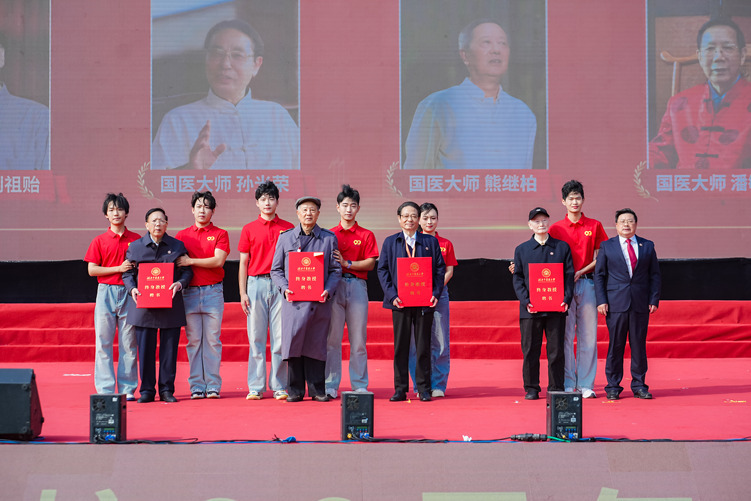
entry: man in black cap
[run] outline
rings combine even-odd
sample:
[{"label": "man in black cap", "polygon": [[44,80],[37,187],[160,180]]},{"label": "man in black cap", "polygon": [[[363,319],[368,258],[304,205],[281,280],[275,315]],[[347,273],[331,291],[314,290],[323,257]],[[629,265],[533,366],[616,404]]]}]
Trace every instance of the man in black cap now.
[{"label": "man in black cap", "polygon": [[[566,312],[573,296],[574,274],[573,263],[569,245],[563,241],[551,237],[548,233],[550,222],[548,213],[544,208],[538,207],[530,211],[528,224],[533,233],[532,238],[516,247],[514,255],[513,285],[520,304],[520,326],[523,357],[523,376],[526,400],[535,400],[539,398],[540,387],[539,380],[540,359],[543,331],[547,341],[548,377],[548,391],[564,391],[564,341]],[[563,311],[536,311],[541,305],[530,304],[529,263],[563,263],[564,299],[560,306]]]},{"label": "man in black cap", "polygon": [[[325,367],[327,355],[327,339],[331,315],[331,298],[341,278],[341,267],[334,253],[338,248],[336,234],[317,225],[321,204],[317,197],[300,197],[296,202],[297,214],[300,224],[280,234],[276,247],[271,268],[271,278],[287,299],[282,304],[282,359],[288,362],[288,402],[298,402],[304,398],[306,381],[309,395],[313,400],[324,402],[329,400],[325,390]],[[296,252],[323,253],[323,291],[317,301],[295,301],[296,284],[290,284],[290,263],[289,254]]]}]

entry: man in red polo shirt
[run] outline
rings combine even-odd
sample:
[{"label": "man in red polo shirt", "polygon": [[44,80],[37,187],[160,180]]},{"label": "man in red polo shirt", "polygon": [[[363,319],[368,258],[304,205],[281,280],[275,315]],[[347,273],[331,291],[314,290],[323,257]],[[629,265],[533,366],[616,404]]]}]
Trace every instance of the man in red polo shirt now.
[{"label": "man in red polo shirt", "polygon": [[271,359],[271,372],[268,378],[268,384],[276,400],[286,400],[288,396],[286,389],[288,379],[287,372],[287,363],[282,360],[281,349],[281,306],[284,299],[278,288],[272,283],[270,272],[277,241],[281,232],[293,228],[293,224],[279,218],[276,214],[279,197],[279,190],[273,182],[267,181],[258,186],[255,193],[256,204],[260,212],[259,218],[243,227],[238,248],[240,252],[240,260],[238,277],[241,305],[247,317],[247,327],[250,348],[247,379],[249,391],[246,400],[260,400],[266,388],[266,355],[267,331],[270,335]]},{"label": "man in red polo shirt", "polygon": [[[568,211],[566,217],[552,225],[549,232],[552,237],[563,241],[570,245],[575,273],[574,295],[568,311],[564,341],[565,366],[564,373],[564,386],[566,392],[581,391],[583,398],[595,398],[594,386],[597,364],[597,308],[593,275],[600,243],[608,239],[601,222],[587,217],[581,212],[584,201],[584,192],[582,184],[574,179],[562,185],[562,202]],[[577,349],[575,355],[573,346],[575,336],[577,340]]]},{"label": "man in red polo shirt", "polygon": [[338,240],[338,250],[334,250],[334,256],[342,268],[342,279],[339,283],[333,299],[331,319],[327,341],[326,380],[326,394],[336,399],[342,376],[342,343],[344,327],[346,321],[350,347],[349,372],[351,387],[355,392],[367,392],[368,381],[366,335],[368,308],[367,275],[374,268],[379,252],[374,234],[357,223],[356,218],[360,208],[359,204],[360,200],[359,192],[348,185],[343,185],[342,190],[337,197],[337,211],[340,216],[340,224],[332,229]]},{"label": "man in red polo shirt", "polygon": [[190,371],[189,382],[192,399],[210,398],[219,399],[221,386],[220,368],[222,347],[220,338],[224,304],[223,285],[224,271],[223,267],[230,250],[228,233],[211,222],[216,206],[216,201],[211,192],[194,192],[191,201],[195,224],[179,232],[175,237],[183,242],[188,252],[188,256],[180,256],[176,262],[177,266],[192,266],[193,278],[183,295],[186,317],[187,352]]},{"label": "man in red polo shirt", "polygon": [[[129,212],[129,203],[122,193],[116,194],[108,193],[104,201],[102,210],[110,225],[106,232],[94,238],[87,251],[84,259],[88,264],[88,274],[98,278],[98,285],[95,309],[95,334],[96,338],[94,379],[96,391],[101,394],[116,393],[124,393],[129,401],[135,400],[134,394],[138,384],[137,359],[137,341],[134,327],[127,323],[127,310],[126,306],[128,295],[122,279],[122,273],[132,268],[133,264],[126,259],[126,252],[130,243],[140,238],[139,234],[129,231],[124,224]],[[116,330],[118,334],[119,360],[116,380],[113,359],[113,346]]]}]

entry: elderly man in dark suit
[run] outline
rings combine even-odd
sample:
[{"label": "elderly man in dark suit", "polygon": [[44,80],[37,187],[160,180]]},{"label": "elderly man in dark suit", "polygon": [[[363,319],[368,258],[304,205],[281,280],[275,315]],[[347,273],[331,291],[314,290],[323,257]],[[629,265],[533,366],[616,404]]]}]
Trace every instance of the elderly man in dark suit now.
[{"label": "elderly man in dark suit", "polygon": [[186,320],[182,292],[189,284],[193,275],[192,268],[175,266],[173,280],[169,288],[172,293],[172,308],[137,308],[138,297],[143,294],[138,289],[138,264],[143,263],[175,263],[180,256],[187,255],[187,250],[182,242],[166,234],[168,222],[166,214],[162,208],[152,208],[146,214],[146,226],[148,233],[142,238],[131,243],[125,256],[134,266],[123,274],[123,281],[132,300],[128,302],[127,322],[135,327],[138,344],[139,367],[141,380],[139,403],[153,402],[155,398],[157,331],[159,331],[159,393],[161,402],[178,402],[174,395],[174,384],[176,372],[177,352],[181,327],[186,325]]},{"label": "elderly man in dark suit", "polygon": [[595,270],[595,288],[599,314],[605,315],[610,339],[606,363],[607,384],[605,388],[608,400],[617,400],[623,389],[620,385],[623,375],[623,362],[625,346],[627,338],[631,348],[631,388],[635,398],[648,399],[653,398],[644,380],[647,368],[646,339],[650,314],[658,309],[661,285],[661,277],[659,265],[653,242],[635,235],[637,227],[637,216],[633,210],[626,208],[617,211],[615,217],[618,236],[601,243]]},{"label": "elderly man in dark suit", "polygon": [[[394,331],[394,380],[395,392],[389,401],[405,401],[409,383],[409,372],[408,367],[411,336],[414,329],[416,353],[416,382],[420,401],[431,401],[431,360],[430,355],[433,314],[444,287],[445,263],[442,256],[438,240],[432,236],[417,232],[421,208],[415,203],[410,201],[402,204],[397,211],[398,218],[402,231],[388,237],[384,241],[377,269],[379,280],[384,293],[383,307],[392,310],[392,320]],[[432,257],[432,294],[429,307],[415,306],[404,307],[397,277],[397,259],[407,257]]]}]

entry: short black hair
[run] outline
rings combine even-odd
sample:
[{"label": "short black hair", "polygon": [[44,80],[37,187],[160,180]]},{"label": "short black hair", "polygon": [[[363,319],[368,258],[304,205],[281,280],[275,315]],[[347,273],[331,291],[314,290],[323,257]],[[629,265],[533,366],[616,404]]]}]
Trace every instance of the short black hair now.
[{"label": "short black hair", "polygon": [[358,190],[354,189],[348,184],[344,184],[342,187],[342,191],[338,194],[337,199],[337,204],[340,204],[345,198],[349,198],[356,202],[359,206],[360,200],[360,196]]},{"label": "short black hair", "polygon": [[435,210],[436,212],[436,216],[438,216],[438,210],[435,204],[428,202],[421,204],[420,207],[420,214],[430,212],[431,210]]},{"label": "short black hair", "polygon": [[234,29],[243,33],[249,37],[252,46],[254,59],[263,56],[264,48],[264,43],[259,33],[248,23],[240,19],[231,19],[222,21],[214,25],[207,33],[204,43],[204,49],[209,49],[209,45],[213,36],[219,32],[226,29]]},{"label": "short black hair", "polygon": [[563,185],[561,189],[562,199],[564,200],[572,193],[577,193],[581,195],[582,199],[585,198],[583,186],[579,181],[575,180],[570,180]]},{"label": "short black hair", "polygon": [[728,17],[720,17],[711,19],[700,27],[697,37],[697,48],[701,49],[701,43],[703,35],[707,29],[716,26],[726,26],[732,28],[736,34],[738,48],[741,49],[745,47],[745,38],[743,33],[739,26]]},{"label": "short black hair", "polygon": [[623,209],[617,210],[615,214],[615,222],[617,223],[620,216],[620,215],[625,214],[632,214],[634,218],[634,222],[638,223],[638,219],[635,212],[631,209],[629,208],[625,208]]},{"label": "short black hair", "polygon": [[267,180],[257,186],[255,193],[255,199],[258,200],[264,195],[269,195],[273,197],[278,200],[279,198],[279,191],[277,187],[271,180]]},{"label": "short black hair", "polygon": [[402,211],[405,207],[412,207],[416,209],[418,213],[418,217],[420,215],[421,211],[420,206],[416,203],[412,201],[408,201],[403,203],[399,206],[399,207],[397,211],[397,215],[400,216]]},{"label": "short black hair", "polygon": [[159,207],[154,207],[156,208],[152,208],[147,211],[145,217],[145,221],[148,222],[148,219],[151,214],[155,212],[160,212],[164,215],[165,221],[168,221],[168,218],[164,209]]},{"label": "short black hair", "polygon": [[108,193],[105,198],[103,203],[102,210],[105,215],[107,214],[110,203],[114,203],[115,207],[124,210],[127,215],[129,212],[129,205],[128,201],[125,196],[121,192],[116,195],[113,193]]},{"label": "short black hair", "polygon": [[212,209],[212,210],[216,208],[216,201],[211,192],[210,191],[200,192],[196,191],[192,196],[191,201],[191,206],[194,208],[197,201],[203,198],[204,204],[207,208]]},{"label": "short black hair", "polygon": [[488,23],[497,25],[506,33],[507,33],[504,27],[497,20],[490,18],[479,18],[466,25],[461,31],[458,37],[459,51],[468,50],[472,39],[474,29],[480,25]]}]

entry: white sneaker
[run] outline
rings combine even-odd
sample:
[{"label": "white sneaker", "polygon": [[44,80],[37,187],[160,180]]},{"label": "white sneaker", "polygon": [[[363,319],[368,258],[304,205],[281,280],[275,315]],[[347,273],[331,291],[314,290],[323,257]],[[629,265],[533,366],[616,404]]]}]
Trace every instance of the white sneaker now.
[{"label": "white sneaker", "polygon": [[596,398],[596,393],[591,389],[583,389],[582,392],[582,397],[586,399],[591,398]]},{"label": "white sneaker", "polygon": [[573,393],[575,390],[575,388],[571,387],[566,387],[565,390],[566,393]]},{"label": "white sneaker", "polygon": [[277,400],[286,400],[289,396],[286,390],[278,390],[274,392],[274,398]]},{"label": "white sneaker", "polygon": [[126,401],[134,401],[136,400],[135,395],[131,393],[127,393],[126,396]]},{"label": "white sneaker", "polygon": [[337,390],[332,388],[330,389],[326,389],[326,395],[327,395],[332,399],[336,399],[338,394]]},{"label": "white sneaker", "polygon": [[356,393],[361,393],[359,394],[368,393],[370,392],[366,389],[368,388],[358,388],[353,391]]},{"label": "white sneaker", "polygon": [[260,392],[255,390],[251,390],[246,397],[246,400],[259,400],[263,398],[261,393]]},{"label": "white sneaker", "polygon": [[439,389],[433,389],[431,392],[431,396],[432,398],[436,398],[445,397],[445,392]]}]

